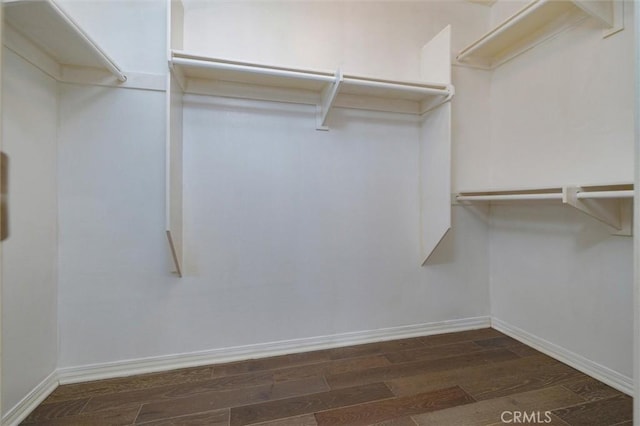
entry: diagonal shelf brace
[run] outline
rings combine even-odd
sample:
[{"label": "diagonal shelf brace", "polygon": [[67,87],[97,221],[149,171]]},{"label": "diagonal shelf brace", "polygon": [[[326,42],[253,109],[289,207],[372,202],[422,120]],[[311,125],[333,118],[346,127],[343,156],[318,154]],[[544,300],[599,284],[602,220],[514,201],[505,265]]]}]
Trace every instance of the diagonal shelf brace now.
[{"label": "diagonal shelf brace", "polygon": [[573,2],[576,6],[595,19],[604,27],[603,34],[604,39],[624,29],[624,2],[615,0],[603,1],[581,0],[574,0]]},{"label": "diagonal shelf brace", "polygon": [[176,269],[175,271],[178,277],[183,277],[182,268],[182,263],[180,258],[180,254],[178,253],[174,239],[172,234],[170,230],[166,230],[166,233],[170,247],[172,258],[174,262],[174,265]]},{"label": "diagonal shelf brace", "polygon": [[333,105],[338,94],[343,80],[343,74],[341,68],[336,71],[335,81],[326,86],[321,93],[320,102],[317,106],[317,124],[316,129],[319,130],[328,131],[329,129],[326,123],[327,117],[330,110]]},{"label": "diagonal shelf brace", "polygon": [[600,24],[606,28],[612,28],[614,25],[614,12],[613,1],[610,1],[574,0],[574,4],[590,16],[598,20]]},{"label": "diagonal shelf brace", "polygon": [[563,203],[567,204],[608,225],[618,230],[622,230],[622,217],[620,200],[611,198],[609,199],[604,198],[582,199],[578,195],[581,191],[582,187],[573,186],[563,188]]},{"label": "diagonal shelf brace", "polygon": [[603,29],[603,38],[606,38],[619,32],[624,30],[624,16],[625,12],[624,8],[625,6],[623,1],[613,1],[612,5],[613,9],[613,24],[611,27]]}]

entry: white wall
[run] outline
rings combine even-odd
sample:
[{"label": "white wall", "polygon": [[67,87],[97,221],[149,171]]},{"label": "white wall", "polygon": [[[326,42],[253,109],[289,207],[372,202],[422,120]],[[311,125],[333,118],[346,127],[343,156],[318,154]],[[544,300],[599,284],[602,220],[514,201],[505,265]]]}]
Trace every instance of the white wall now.
[{"label": "white wall", "polygon": [[[633,143],[633,99],[634,69],[632,52],[634,35],[631,6],[627,1],[625,31],[603,40],[601,30],[590,20],[502,66],[494,72],[491,89],[491,185],[498,188],[618,182],[632,182],[634,166]],[[569,208],[534,205],[516,206],[498,206],[491,210],[491,296],[492,314],[504,322],[628,377],[632,371],[632,260],[633,250],[631,238],[610,236],[606,227]]]},{"label": "white wall", "polygon": [[9,156],[9,238],[3,242],[2,267],[2,369],[3,415],[56,369],[58,344],[57,325],[57,154],[56,138],[57,128],[57,88],[55,82],[5,48],[3,55],[2,86],[3,151]]},{"label": "white wall", "polygon": [[595,20],[591,19],[505,64],[494,71],[491,90],[491,184],[496,187],[507,187],[624,182],[632,182],[634,164],[633,149],[634,101],[633,97],[634,67],[632,51],[634,43],[632,3],[626,2],[626,19],[624,31],[605,39]]},{"label": "white wall", "polygon": [[507,323],[628,377],[632,377],[633,313],[633,243],[631,238],[610,235],[609,228],[569,207],[536,205],[532,206],[501,206],[492,208],[490,240],[491,258],[491,299],[493,316]]},{"label": "white wall", "polygon": [[105,361],[168,351],[161,339],[171,319],[165,304],[172,290],[168,283],[181,284],[176,280],[170,280],[164,228],[164,93],[158,92],[61,85],[59,145],[60,255],[59,319],[61,341],[60,366],[85,364],[88,360]]},{"label": "white wall", "polygon": [[166,56],[166,0],[161,0],[55,0],[125,72],[131,72],[155,74],[165,74],[167,69]]},{"label": "white wall", "polygon": [[452,72],[456,93],[452,101],[452,193],[464,190],[471,190],[490,187],[491,170],[488,166],[492,160],[490,148],[491,138],[491,111],[490,104],[491,92],[492,72],[458,66],[452,66]]},{"label": "white wall", "polygon": [[184,49],[220,58],[303,68],[334,70],[339,67],[346,73],[395,79],[420,80],[420,52],[422,47],[448,24],[452,25],[452,43],[454,53],[470,42],[475,34],[486,30],[490,9],[484,6],[467,2],[434,1],[424,2],[388,1],[323,1],[307,2],[273,1],[214,2],[199,0],[185,0],[185,28]]},{"label": "white wall", "polygon": [[[594,238],[593,246],[582,242],[579,234],[600,235],[599,225],[561,209],[535,212],[497,208],[491,221],[491,240],[485,212],[455,206],[453,229],[428,268],[418,268],[417,154],[418,124],[403,116],[336,109],[330,118],[331,132],[315,132],[313,111],[306,107],[190,96],[185,108],[185,279],[170,276],[171,263],[164,233],[164,98],[163,93],[63,85],[60,102],[60,288],[59,292],[60,366],[65,367],[478,316],[489,314],[489,278],[494,292],[491,300],[494,315],[627,375],[627,359],[602,349],[618,343],[622,319],[613,316],[602,323],[608,337],[598,344],[587,342],[586,310],[576,309],[575,337],[538,327],[529,302],[508,298],[510,290],[528,294],[534,281],[556,282],[559,295],[548,316],[562,319],[560,307],[597,305],[604,311],[624,298],[628,274],[624,259],[630,253],[623,238]],[[621,53],[630,45],[629,30],[603,42],[587,23],[491,73],[455,67],[453,80],[458,90],[453,109],[454,187],[506,186],[625,179],[633,164],[628,151],[628,97],[624,82],[632,75]],[[346,72],[384,77],[418,79],[420,47],[445,25],[453,21],[454,52],[486,30],[490,8],[466,2],[320,3],[226,2],[202,4],[187,3],[187,26],[186,48],[219,57],[292,66],[331,69],[341,65]],[[163,54],[157,47],[164,41],[164,15],[158,2],[65,2],[81,24],[130,70],[164,73]],[[575,281],[550,279],[553,270],[588,269],[590,290],[574,295]],[[620,286],[619,291],[601,299],[604,273],[611,271]],[[527,228],[537,226],[563,230],[564,234],[527,234]],[[113,16],[126,16],[118,32],[109,31]],[[145,25],[139,43],[126,42],[140,25]],[[527,251],[532,239],[537,250],[524,260],[513,254]],[[581,89],[590,88],[604,96],[602,104]],[[553,96],[564,82],[570,96]],[[606,92],[598,78],[614,80]],[[593,171],[594,157],[604,166]],[[541,300],[546,290],[531,294]],[[596,252],[600,262],[588,262]],[[569,57],[570,68],[559,64]],[[607,150],[602,150],[603,127]],[[509,228],[514,221],[524,230]]]},{"label": "white wall", "polygon": [[[285,66],[331,70],[341,67],[345,73],[394,79],[420,80],[420,49],[445,26],[452,24],[452,57],[486,30],[493,8],[469,2],[436,1],[422,2],[388,1],[301,2],[279,1],[214,2],[198,0],[183,0],[185,7],[184,49],[219,58]],[[452,111],[453,159],[452,189],[489,186],[490,172],[489,167],[490,109],[488,105],[490,97],[491,72],[453,66],[453,82],[456,88]]]},{"label": "white wall", "polygon": [[[163,146],[155,124],[162,101],[155,95],[101,88],[100,97],[85,88],[65,87],[62,94],[60,167],[61,171],[61,287],[60,291],[61,367],[226,347],[487,315],[488,304],[487,259],[481,248],[487,241],[487,223],[462,209],[454,217],[456,228],[433,267],[420,269],[418,251],[418,124],[404,117],[388,114],[372,115],[338,110],[331,132],[314,131],[314,111],[281,104],[237,101],[191,96],[185,107],[185,279],[171,278],[163,233]],[[103,114],[116,109],[125,114]]]},{"label": "white wall", "polygon": [[522,9],[532,1],[530,0],[499,0],[491,5],[490,20],[490,24],[492,28],[500,24],[505,20],[509,18]]},{"label": "white wall", "polygon": [[[487,238],[487,221],[463,209],[455,209],[453,231],[429,268],[419,268],[418,161],[419,124],[407,116],[336,109],[332,114],[330,132],[316,132],[314,109],[291,105],[190,96],[185,107],[185,279],[173,278],[164,229],[164,109],[162,93],[64,86],[61,95],[60,166],[60,299],[61,367],[74,366],[348,332],[482,316],[489,313]],[[398,47],[411,64],[411,73],[419,73],[418,50],[430,37],[419,36],[410,50]],[[487,10],[469,3],[462,21],[476,21],[474,12]],[[413,40],[416,29],[406,25],[391,32]],[[353,69],[368,70],[372,58],[353,59]],[[85,22],[92,23],[101,9],[85,7]],[[442,28],[424,24],[416,30],[433,35]],[[382,20],[381,3],[375,3],[374,16]],[[481,106],[459,109],[467,114],[483,110]],[[308,13],[305,23],[312,25],[317,16]],[[364,19],[352,27],[369,30]],[[460,128],[458,133],[473,137],[467,129]],[[306,31],[308,26],[300,24],[296,31]],[[274,51],[273,62],[282,59]],[[252,48],[254,55],[266,51]],[[216,29],[210,22],[204,29]]]},{"label": "white wall", "polygon": [[[185,108],[185,279],[174,278],[164,231],[164,93],[158,92],[61,85],[59,103],[58,202],[55,177],[56,85],[8,54],[10,73],[2,82],[6,98],[17,107],[4,120],[5,149],[12,157],[12,170],[30,170],[11,179],[26,189],[12,192],[12,208],[27,212],[13,218],[11,239],[4,245],[3,379],[5,407],[10,407],[56,367],[56,322],[60,325],[60,368],[258,343],[479,316],[490,314],[624,374],[630,375],[631,247],[628,239],[609,236],[600,225],[566,208],[495,207],[489,228],[485,212],[455,206],[452,230],[428,268],[418,268],[418,124],[404,116],[335,109],[328,133],[314,131],[314,111],[300,106],[189,96]],[[625,32],[604,41],[588,22],[492,72],[454,68],[454,188],[595,182],[632,179],[632,101],[631,22]],[[187,24],[203,32],[187,32],[187,48],[224,58],[315,68],[343,67],[346,72],[399,79],[419,79],[419,47],[452,21],[454,52],[485,30],[490,8],[466,2],[323,3],[222,2],[209,9],[190,1],[187,7]],[[164,2],[64,2],[65,6],[127,71],[164,73]],[[60,215],[58,314],[56,321],[56,202]],[[18,246],[19,231],[30,234],[29,246]],[[31,268],[16,268],[28,259]]]},{"label": "white wall", "polygon": [[[225,323],[218,340],[232,345],[380,328],[484,315],[488,307],[484,282],[471,279],[473,272],[486,268],[470,246],[464,246],[459,238],[455,243],[455,263],[431,268],[419,268],[418,166],[418,125],[403,116],[336,110],[329,133],[313,131],[314,108],[250,102],[227,101],[191,96],[185,100],[185,254],[186,286],[198,288],[206,305],[215,304],[206,323]],[[463,215],[457,220],[467,224],[480,241],[484,240],[485,224]]]},{"label": "white wall", "polygon": [[[166,285],[181,283],[167,272],[171,270],[164,230],[164,166],[165,126],[164,93],[138,90],[110,89],[85,86],[61,85],[60,106],[60,265],[59,316],[61,345],[59,366],[82,365],[90,360],[107,361],[169,353],[165,327],[167,320],[163,296],[171,289]],[[165,30],[166,14],[164,1],[70,1],[62,2],[65,8],[126,72],[166,74]]]}]

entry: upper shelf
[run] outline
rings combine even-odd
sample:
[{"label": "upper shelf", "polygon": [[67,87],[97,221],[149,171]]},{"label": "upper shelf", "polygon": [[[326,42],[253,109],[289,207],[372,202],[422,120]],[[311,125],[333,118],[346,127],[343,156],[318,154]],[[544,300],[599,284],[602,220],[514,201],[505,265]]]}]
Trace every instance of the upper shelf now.
[{"label": "upper shelf", "polygon": [[[340,70],[333,72],[287,68],[224,60],[186,53],[181,51],[171,51],[171,66],[182,87],[186,92],[211,94],[223,96],[311,104],[318,105],[319,115],[318,129],[325,129],[326,115],[332,106],[352,107],[421,114],[450,99],[453,94],[453,85],[445,83],[435,83],[399,81],[343,74]],[[376,100],[391,100],[392,102],[376,102]],[[366,97],[366,103],[356,98]]]},{"label": "upper shelf", "polygon": [[588,17],[594,17],[605,29],[605,37],[623,29],[622,24],[622,12],[623,2],[614,0],[597,1],[581,0],[566,1],[554,0],[534,0],[519,11],[460,52],[457,57],[457,61],[485,68],[494,68],[502,64]]},{"label": "upper shelf", "polygon": [[[126,77],[120,69],[108,55],[52,0],[29,1],[25,0],[4,0],[3,5],[4,21],[10,29],[10,33],[5,33],[4,44],[60,81],[65,67],[76,67],[97,69],[109,72],[121,82],[126,81]],[[46,54],[44,60],[42,53],[34,52],[33,45]]]},{"label": "upper shelf", "polygon": [[212,80],[263,86],[314,91],[319,91],[327,84],[335,81],[334,74],[327,72],[322,72],[261,65],[223,60],[190,54],[184,52],[172,51],[172,67],[181,71],[185,78],[192,79]]},{"label": "upper shelf", "polygon": [[500,203],[516,201],[558,201],[571,206],[616,229],[616,235],[631,235],[631,224],[629,215],[625,206],[630,208],[632,203],[624,201],[634,197],[634,185],[630,183],[622,183],[620,184],[595,185],[513,189],[496,189],[480,191],[463,191],[456,195],[455,200],[464,204],[476,202],[487,203]]}]

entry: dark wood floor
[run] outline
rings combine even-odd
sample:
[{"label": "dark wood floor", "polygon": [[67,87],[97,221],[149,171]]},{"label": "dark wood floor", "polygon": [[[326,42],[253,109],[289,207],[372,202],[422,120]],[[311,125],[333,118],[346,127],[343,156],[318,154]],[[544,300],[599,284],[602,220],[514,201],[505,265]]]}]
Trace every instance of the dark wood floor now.
[{"label": "dark wood floor", "polygon": [[385,425],[389,426],[422,425],[499,425],[504,411],[503,420],[514,422],[513,413],[526,413],[531,421],[525,424],[572,425],[631,425],[632,402],[631,398],[492,329],[477,330],[356,346],[108,380],[61,386],[28,417],[23,424],[70,425],[225,425],[232,426],[252,424],[271,425]]}]

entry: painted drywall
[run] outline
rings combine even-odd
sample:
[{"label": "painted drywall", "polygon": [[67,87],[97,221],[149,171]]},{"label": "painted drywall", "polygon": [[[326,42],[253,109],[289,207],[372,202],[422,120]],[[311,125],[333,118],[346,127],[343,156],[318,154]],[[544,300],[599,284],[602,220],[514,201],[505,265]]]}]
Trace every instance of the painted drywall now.
[{"label": "painted drywall", "polygon": [[373,1],[307,2],[273,1],[213,2],[198,0],[186,0],[185,5],[185,26],[184,49],[216,57],[259,63],[334,71],[339,66],[345,73],[394,79],[420,80],[420,52],[422,47],[444,27],[451,24],[453,51],[457,51],[472,40],[474,34],[486,31],[490,9],[482,5],[465,2],[433,1],[425,2],[395,1]]},{"label": "painted drywall", "polygon": [[[160,93],[64,86],[61,97],[60,162],[60,293],[61,367],[68,367],[258,343],[479,316],[489,313],[489,267],[496,294],[493,311],[511,320],[511,312],[502,305],[503,285],[525,267],[508,269],[500,256],[516,232],[502,238],[500,214],[491,222],[496,236],[489,246],[486,216],[476,209],[454,208],[454,228],[428,268],[417,268],[417,150],[419,124],[403,116],[335,109],[328,134],[314,131],[314,111],[300,106],[189,96],[185,111],[185,279],[172,278],[169,254],[164,237],[164,170],[163,97]],[[420,47],[445,24],[454,20],[454,51],[485,30],[490,8],[469,3],[347,3],[281,3],[264,15],[265,3],[230,2],[204,6],[188,2],[188,49],[219,57],[291,66],[330,69],[340,65],[348,72],[394,78],[418,78]],[[455,67],[454,82],[460,91],[454,102],[454,185],[469,188],[550,179],[549,175],[531,171],[526,158],[536,159],[531,128],[525,136],[529,143],[512,148],[511,110],[529,111],[515,74],[531,74],[515,60],[494,73]],[[85,3],[80,15],[89,29],[100,20],[101,8]],[[585,355],[623,372],[625,360],[606,358],[586,347]],[[113,44],[113,56],[117,58],[120,50],[153,48],[157,40],[144,44]],[[559,72],[543,69],[534,89]],[[564,256],[568,264],[582,264],[575,252]],[[587,157],[601,154],[589,138]],[[147,24],[157,27],[162,15],[157,12]],[[565,123],[560,120],[549,127],[560,133]],[[534,95],[533,113],[544,109]],[[514,325],[536,330],[514,317]],[[549,238],[547,242],[560,251],[563,245]],[[611,112],[603,111],[612,124],[618,124]],[[566,343],[567,348],[583,349],[577,342]],[[498,110],[498,120],[488,120],[492,111]],[[555,179],[560,173],[545,167]],[[613,173],[622,175],[628,164]]]},{"label": "painted drywall", "polygon": [[126,72],[131,72],[155,74],[166,74],[167,67],[165,46],[166,20],[166,0],[124,0],[120,1],[104,0],[55,0],[101,48]]},{"label": "painted drywall", "polygon": [[452,101],[452,194],[464,190],[472,190],[490,187],[491,170],[489,166],[491,159],[490,145],[491,141],[491,111],[490,104],[492,75],[491,71],[475,69],[459,66],[452,66],[452,72],[456,93]]},{"label": "painted drywall", "polygon": [[504,21],[512,16],[518,12],[530,3],[531,3],[531,0],[515,0],[501,1],[499,0],[491,5],[490,12],[490,24],[492,28],[499,25]]},{"label": "painted drywall", "polygon": [[166,299],[181,282],[170,279],[164,223],[164,92],[158,92],[66,85],[61,85],[59,144],[60,262],[59,315],[61,346],[60,365],[76,365],[97,359],[102,361],[120,359],[143,353],[167,353],[161,339],[172,316],[166,309]]},{"label": "painted drywall", "polygon": [[54,81],[6,49],[3,53],[2,86],[2,126],[3,150],[9,157],[8,191],[9,195],[9,238],[3,241],[2,266],[2,387],[3,415],[55,370],[57,363],[58,340],[57,333],[57,148],[56,144],[57,124],[57,87]]},{"label": "painted drywall", "polygon": [[[185,278],[171,276],[171,260],[164,234],[164,95],[160,93],[64,85],[61,92],[60,165],[60,367],[68,367],[293,339],[482,316],[489,313],[487,238],[488,223],[474,212],[455,208],[453,220],[456,230],[447,237],[430,267],[420,269],[419,246],[418,175],[419,121],[408,116],[337,109],[332,113],[329,132],[316,132],[314,108],[293,105],[190,96],[185,106],[184,179]],[[442,27],[421,25],[418,29],[405,25],[391,33],[414,40],[415,48],[398,47],[414,65],[411,72],[419,73],[419,48]],[[355,70],[367,70],[372,58],[367,55],[353,62]],[[480,106],[452,113],[488,113]],[[479,23],[470,11],[459,20]],[[306,23],[313,26],[317,16],[307,13]],[[486,8],[468,3],[470,10],[482,10],[486,17]],[[376,3],[374,16],[381,20],[380,4]],[[473,137],[468,129],[458,128],[459,134]],[[369,29],[363,20],[352,28]],[[217,25],[208,24],[202,31],[211,31]],[[306,32],[308,25],[300,25],[296,31]],[[379,74],[380,68],[374,68],[365,74]],[[256,56],[268,49],[252,49]],[[98,18],[85,16],[87,24]],[[474,92],[484,97],[486,88]],[[489,84],[486,75],[477,80]],[[279,61],[278,51],[271,60]]]},{"label": "painted drywall", "polygon": [[163,143],[156,124],[164,101],[154,93],[64,86],[61,105],[60,178],[61,237],[60,288],[61,366],[72,366],[334,334],[487,315],[489,306],[486,246],[488,223],[461,208],[453,217],[457,230],[449,237],[432,267],[419,268],[418,215],[418,122],[405,116],[338,110],[331,132],[316,132],[313,107],[190,96],[185,104],[185,224],[185,278],[170,277],[170,261],[163,233]]},{"label": "painted drywall", "polygon": [[633,147],[634,99],[633,95],[634,75],[633,49],[634,41],[632,2],[625,2],[626,11],[625,30],[605,39],[595,20],[591,19],[503,65],[494,71],[491,90],[491,184],[496,187],[529,187],[533,186],[622,182],[632,182],[634,166]]},{"label": "painted drywall", "polygon": [[[279,1],[213,2],[194,0],[185,0],[184,49],[219,58],[285,66],[325,70],[334,70],[339,67],[346,73],[400,80],[420,80],[420,49],[445,26],[452,24],[452,56],[487,30],[492,7],[468,2],[435,1],[423,2],[366,2],[356,1],[334,2],[295,2]],[[483,187],[489,185],[489,139],[490,135],[489,104],[491,72],[453,66],[453,82],[457,90],[453,102],[453,188]]]},{"label": "painted drywall", "polygon": [[[315,132],[313,110],[293,106],[190,96],[185,113],[185,181],[186,279],[173,278],[164,232],[164,97],[162,93],[65,85],[61,87],[59,166],[60,251],[59,280],[60,367],[67,367],[265,342],[487,315],[489,311],[489,266],[491,270],[494,314],[627,375],[629,359],[605,351],[622,340],[624,308],[589,335],[584,324],[573,321],[577,338],[564,329],[535,328],[540,317],[530,300],[541,300],[552,291],[560,295],[549,307],[549,318],[563,320],[561,307],[593,326],[584,306],[594,306],[601,315],[620,306],[629,290],[622,284],[613,292],[595,277],[614,276],[617,284],[626,282],[629,251],[624,240],[603,235],[598,225],[560,209],[529,214],[519,210],[495,210],[490,244],[485,212],[455,206],[452,230],[428,268],[417,268],[417,164],[418,124],[402,116],[335,110],[329,133]],[[265,21],[256,10],[236,2],[225,5],[251,17],[239,27],[231,14],[219,14],[224,22],[204,27],[209,33],[196,48],[216,56],[293,66],[328,68],[343,66],[348,73],[417,79],[420,46],[450,20],[437,10],[454,10],[454,50],[469,42],[470,34],[484,29],[487,8],[469,3],[394,3],[392,13],[381,4],[349,3],[339,21],[318,20],[340,28],[327,34],[315,20],[334,12],[298,9]],[[454,182],[506,185],[564,177],[544,162],[547,175],[532,172],[522,158],[547,159],[533,154],[536,141],[548,150],[557,139],[526,126],[526,145],[513,137],[508,109],[529,111],[514,73],[529,76],[532,64],[514,61],[494,73],[457,68],[453,74],[459,93],[454,102]],[[68,8],[125,68],[143,72],[165,72],[158,46],[164,41],[162,2],[69,2]],[[549,280],[545,264],[566,275],[576,269],[589,287],[574,301],[568,299],[577,281],[557,280],[557,287],[528,293],[540,280]],[[616,138],[597,178],[617,179],[629,170],[628,159],[614,173],[608,170],[622,158]],[[556,63],[540,73],[534,90],[556,75],[568,82],[557,62],[562,56],[549,47]],[[610,97],[615,112],[599,110],[608,127],[619,129],[615,113],[626,114],[625,97],[621,103]],[[47,325],[56,324],[49,304],[53,297],[21,299],[44,304],[36,318],[47,316]],[[55,330],[41,334],[13,325],[4,339],[21,333],[45,340],[55,336]],[[585,109],[576,108],[570,122],[586,123],[586,134],[594,130]],[[596,48],[596,76],[604,75],[607,51]],[[487,126],[490,111],[507,102],[499,111],[506,124]],[[585,160],[601,154],[601,145],[587,138]],[[29,391],[47,370],[38,369],[23,380],[35,379],[22,390]],[[251,26],[253,21],[278,29],[283,22],[295,26],[273,32]],[[142,20],[149,26],[135,44],[130,42]],[[562,234],[526,233],[533,224]],[[583,46],[582,55],[572,63],[579,70],[591,50]],[[567,129],[558,117],[546,130],[560,132]],[[189,18],[196,25],[204,11],[194,7]],[[534,95],[533,114],[541,114],[544,105]],[[572,160],[576,154],[565,146],[560,152]],[[502,100],[489,102],[496,86]],[[507,297],[517,289],[530,298]],[[36,355],[50,356],[53,352],[37,347]],[[624,81],[628,70],[622,63],[619,78]],[[137,12],[136,6],[151,8],[148,15]],[[576,161],[571,176],[582,177]],[[494,133],[492,151],[487,150],[490,132]],[[525,261],[514,253],[528,252]],[[620,84],[611,90],[622,96]],[[531,241],[538,251],[526,250]],[[582,135],[574,127],[570,136]],[[132,20],[114,19],[125,14]]]},{"label": "painted drywall", "polygon": [[494,206],[491,211],[490,245],[491,249],[491,298],[492,316],[628,377],[632,377],[633,309],[632,295],[633,259],[632,238],[612,236],[606,226],[569,207],[531,205],[527,206]]},{"label": "painted drywall", "polygon": [[[185,203],[185,282],[217,276],[219,294],[227,297],[228,312],[217,312],[226,324],[242,323],[243,316],[256,319],[244,336],[228,331],[229,344],[241,344],[244,340],[290,338],[371,329],[480,315],[487,309],[484,286],[441,273],[442,268],[462,268],[462,275],[486,266],[458,241],[463,254],[435,268],[419,268],[418,167],[418,124],[405,116],[340,110],[334,115],[331,132],[313,132],[314,108],[220,100],[192,96],[185,100]],[[471,222],[477,226],[478,240],[482,241],[483,222]]]},{"label": "painted drywall", "polygon": [[[634,68],[632,52],[634,35],[631,4],[626,2],[625,30],[606,39],[602,39],[602,32],[591,19],[494,70],[491,88],[491,183],[493,187],[536,187],[633,181],[634,160],[633,149],[633,94]],[[492,315],[504,322],[628,377],[632,371],[632,286],[633,250],[631,238],[610,236],[606,227],[568,207],[536,205],[522,206],[495,206],[491,211],[491,295]]]}]

